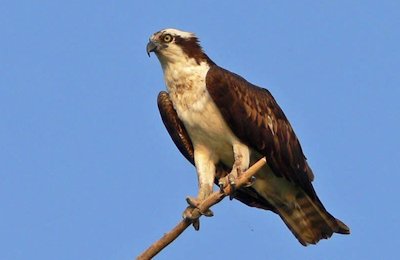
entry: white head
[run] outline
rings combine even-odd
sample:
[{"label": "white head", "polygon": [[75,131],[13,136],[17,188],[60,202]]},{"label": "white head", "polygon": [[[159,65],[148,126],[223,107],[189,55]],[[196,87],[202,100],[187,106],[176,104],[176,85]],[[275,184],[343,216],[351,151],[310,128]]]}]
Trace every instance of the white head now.
[{"label": "white head", "polygon": [[176,29],[168,28],[155,33],[151,36],[147,45],[147,52],[150,57],[150,52],[154,52],[156,54],[162,65],[169,63],[173,63],[179,61],[193,59],[199,64],[204,61],[211,64],[213,63],[203,51],[195,34],[193,33],[182,31]]}]

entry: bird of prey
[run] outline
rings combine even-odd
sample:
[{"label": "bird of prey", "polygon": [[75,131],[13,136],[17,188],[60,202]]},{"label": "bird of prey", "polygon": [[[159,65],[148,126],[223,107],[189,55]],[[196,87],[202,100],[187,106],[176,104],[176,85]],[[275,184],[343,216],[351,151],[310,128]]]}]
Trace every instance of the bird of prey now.
[{"label": "bird of prey", "polygon": [[[195,34],[175,29],[165,29],[155,33],[151,36],[147,45],[147,54],[154,52],[160,61],[168,92],[162,91],[158,97],[158,106],[163,121],[172,139],[182,154],[196,167],[199,189],[197,198],[189,198],[189,206],[194,207],[212,193],[214,181],[220,185],[235,185],[236,178],[262,157],[266,157],[268,163],[255,176],[255,180],[246,187],[237,189],[234,198],[250,206],[273,211],[277,213],[302,245],[315,244],[320,240],[329,238],[334,233],[349,234],[350,230],[344,223],[331,215],[325,208],[315,192],[312,183],[314,176],[293,129],[285,115],[269,91],[250,83],[240,76],[220,67],[205,54]],[[221,168],[229,171],[229,183],[218,182],[216,171]]]}]

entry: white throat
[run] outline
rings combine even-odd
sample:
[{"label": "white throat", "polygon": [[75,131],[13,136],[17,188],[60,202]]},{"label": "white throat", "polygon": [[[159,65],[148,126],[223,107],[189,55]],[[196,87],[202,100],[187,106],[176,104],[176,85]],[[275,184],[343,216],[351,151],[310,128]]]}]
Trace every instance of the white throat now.
[{"label": "white throat", "polygon": [[198,64],[194,58],[190,58],[183,54],[181,55],[176,55],[172,58],[167,59],[160,55],[158,55],[164,74],[164,79],[171,99],[175,108],[180,116],[184,116],[183,114],[189,110],[202,110],[202,103],[205,103],[204,97],[207,92],[206,89],[206,76],[210,67],[205,61]]}]

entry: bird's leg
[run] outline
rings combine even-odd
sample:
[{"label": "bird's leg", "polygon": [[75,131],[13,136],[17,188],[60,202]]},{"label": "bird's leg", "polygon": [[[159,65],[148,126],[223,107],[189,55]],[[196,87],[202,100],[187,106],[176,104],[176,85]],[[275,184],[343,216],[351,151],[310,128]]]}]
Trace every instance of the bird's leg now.
[{"label": "bird's leg", "polygon": [[[250,158],[250,154],[249,150],[247,146],[240,143],[238,143],[233,145],[234,159],[234,163],[231,171],[228,175],[228,181],[231,186],[233,190],[229,197],[230,197],[231,201],[234,198],[236,189],[236,179],[240,177],[244,171],[245,171],[249,168]],[[224,188],[225,184],[223,180],[222,179],[219,183],[220,189]]]},{"label": "bird's leg", "polygon": [[236,180],[242,173],[242,168],[239,166],[241,166],[242,156],[235,156],[235,161],[231,171],[228,175],[228,181],[232,188],[232,192],[230,193],[229,198],[231,200],[235,197],[236,193]]},{"label": "bird's leg", "polygon": [[[213,191],[213,183],[216,169],[214,161],[210,159],[211,157],[209,152],[203,149],[195,149],[195,163],[198,176],[198,181],[199,189],[197,198],[187,197],[186,200],[189,205],[184,212],[182,217],[192,220],[194,228],[197,230],[199,229],[199,225],[198,218],[197,219],[192,216],[193,209],[198,208],[202,201],[208,197]],[[209,217],[213,216],[213,212],[209,209],[204,212],[199,212],[203,215]]]}]

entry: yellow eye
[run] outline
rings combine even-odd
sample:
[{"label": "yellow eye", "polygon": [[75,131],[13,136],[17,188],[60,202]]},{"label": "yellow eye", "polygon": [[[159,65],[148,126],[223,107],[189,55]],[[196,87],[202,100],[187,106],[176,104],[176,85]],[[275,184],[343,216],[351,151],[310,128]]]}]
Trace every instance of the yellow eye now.
[{"label": "yellow eye", "polygon": [[163,41],[167,43],[171,42],[173,38],[172,35],[168,34],[167,34],[163,36]]}]

